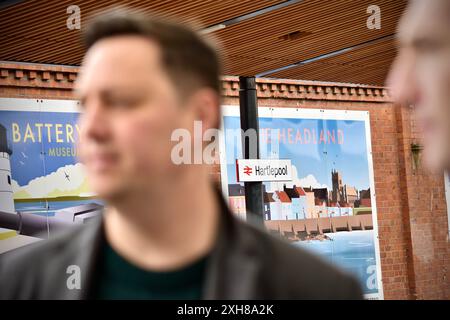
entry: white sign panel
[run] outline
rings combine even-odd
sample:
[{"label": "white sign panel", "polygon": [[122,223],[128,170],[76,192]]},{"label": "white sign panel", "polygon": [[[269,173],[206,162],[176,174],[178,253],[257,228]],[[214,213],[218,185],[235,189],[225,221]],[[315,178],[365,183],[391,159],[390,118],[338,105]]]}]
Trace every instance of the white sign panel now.
[{"label": "white sign panel", "polygon": [[447,206],[448,220],[448,239],[450,239],[450,177],[448,172],[446,172],[444,177],[445,181],[445,189]]},{"label": "white sign panel", "polygon": [[292,181],[292,169],[291,160],[279,159],[236,159],[237,176],[238,182],[274,181]]}]

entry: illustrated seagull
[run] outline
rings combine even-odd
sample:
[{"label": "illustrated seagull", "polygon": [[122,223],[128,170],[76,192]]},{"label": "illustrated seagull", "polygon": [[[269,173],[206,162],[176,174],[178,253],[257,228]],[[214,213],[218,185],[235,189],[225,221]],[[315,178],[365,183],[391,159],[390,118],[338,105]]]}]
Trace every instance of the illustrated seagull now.
[{"label": "illustrated seagull", "polygon": [[65,178],[69,181],[70,181],[69,176],[64,170]]},{"label": "illustrated seagull", "polygon": [[28,158],[28,156],[23,152],[21,152],[21,153],[24,158]]}]

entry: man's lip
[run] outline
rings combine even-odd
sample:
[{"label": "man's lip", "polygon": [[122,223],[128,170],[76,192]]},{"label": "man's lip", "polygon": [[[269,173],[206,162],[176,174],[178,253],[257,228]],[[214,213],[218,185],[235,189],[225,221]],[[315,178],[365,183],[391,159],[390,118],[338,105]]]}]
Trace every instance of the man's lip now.
[{"label": "man's lip", "polygon": [[115,159],[117,158],[117,154],[109,153],[95,153],[97,154],[92,154],[90,157],[94,159]]},{"label": "man's lip", "polygon": [[98,166],[102,167],[116,163],[118,158],[117,155],[113,154],[94,154],[96,155],[91,155],[89,158],[89,163],[93,164],[94,166]]}]

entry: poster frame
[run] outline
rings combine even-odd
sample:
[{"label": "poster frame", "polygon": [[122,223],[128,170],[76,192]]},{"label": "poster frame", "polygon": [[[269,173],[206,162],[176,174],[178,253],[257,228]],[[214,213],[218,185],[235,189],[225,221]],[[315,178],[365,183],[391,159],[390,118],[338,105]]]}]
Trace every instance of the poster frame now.
[{"label": "poster frame", "polygon": [[[288,107],[284,108],[264,107],[258,107],[258,116],[262,118],[280,118],[297,119],[301,118],[323,120],[343,120],[364,121],[369,177],[369,184],[371,191],[372,214],[373,224],[374,242],[376,266],[377,277],[378,293],[374,294],[365,294],[365,299],[384,299],[383,288],[383,281],[381,269],[381,263],[379,241],[378,219],[376,201],[372,149],[369,111],[333,109],[316,109],[294,108]],[[228,116],[236,117],[240,117],[240,110],[239,105],[222,105],[221,110],[221,124],[219,138],[219,150],[222,192],[228,204],[229,197],[228,192],[228,180],[224,129],[224,118]],[[450,201],[450,194],[448,193],[448,201]]]}]

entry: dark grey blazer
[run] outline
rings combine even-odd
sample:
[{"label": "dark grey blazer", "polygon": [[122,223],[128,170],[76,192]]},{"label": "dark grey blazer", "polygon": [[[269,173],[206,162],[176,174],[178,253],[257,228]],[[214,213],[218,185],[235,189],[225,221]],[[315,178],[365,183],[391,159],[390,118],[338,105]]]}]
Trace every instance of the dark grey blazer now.
[{"label": "dark grey blazer", "polygon": [[[269,234],[263,229],[241,221],[230,212],[221,196],[222,211],[218,237],[207,266],[204,294],[204,299],[362,299],[361,288],[355,279],[325,262],[320,258],[292,245]],[[104,239],[102,218],[85,225],[79,226],[54,238],[0,255],[0,299],[89,299],[100,244]],[[68,289],[67,282],[72,273],[67,273],[67,268],[73,264],[80,268],[81,288]]]}]

